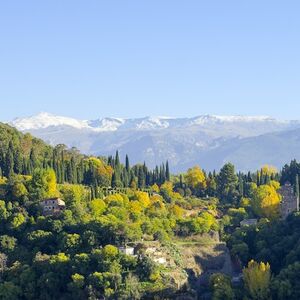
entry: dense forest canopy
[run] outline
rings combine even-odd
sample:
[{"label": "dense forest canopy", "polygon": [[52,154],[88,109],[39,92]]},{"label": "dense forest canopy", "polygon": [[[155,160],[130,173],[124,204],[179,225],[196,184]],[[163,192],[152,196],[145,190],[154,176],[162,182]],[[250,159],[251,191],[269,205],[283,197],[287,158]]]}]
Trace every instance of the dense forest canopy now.
[{"label": "dense forest canopy", "polygon": [[[280,216],[281,195],[279,187],[289,181],[293,186],[295,195],[299,196],[299,184],[300,164],[293,161],[279,172],[274,167],[266,165],[256,172],[237,173],[232,163],[226,163],[220,171],[206,172],[198,166],[192,167],[183,174],[171,174],[168,161],[150,171],[145,163],[131,166],[129,156],[121,163],[118,152],[111,157],[92,157],[81,154],[74,148],[68,149],[63,144],[52,147],[28,134],[22,134],[8,125],[0,123],[0,299],[174,299],[178,296],[191,297],[204,291],[199,283],[190,281],[179,247],[191,248],[200,239],[207,238],[217,232],[226,243],[232,257],[243,270],[243,281],[236,286],[226,274],[214,272],[206,291],[214,299],[300,299],[299,281],[300,237],[299,233],[300,215],[296,211],[285,219]],[[64,209],[54,214],[46,214],[41,205],[43,199],[59,199],[65,204]],[[161,263],[164,257],[156,258],[149,254],[154,247],[170,255]],[[254,219],[258,222],[253,226],[240,227],[240,221]],[[178,284],[176,277],[180,273],[187,280],[182,284]],[[130,246],[134,247],[134,256],[123,250]]]}]

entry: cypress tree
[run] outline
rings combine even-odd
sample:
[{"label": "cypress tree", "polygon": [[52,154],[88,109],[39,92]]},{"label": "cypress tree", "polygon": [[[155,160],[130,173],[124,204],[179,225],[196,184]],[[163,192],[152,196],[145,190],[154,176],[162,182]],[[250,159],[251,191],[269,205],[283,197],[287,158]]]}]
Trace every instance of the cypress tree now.
[{"label": "cypress tree", "polygon": [[60,183],[64,183],[66,180],[66,174],[65,176],[66,172],[65,167],[64,150],[62,148],[61,155],[61,161],[60,165],[61,173],[61,178],[62,182]]},{"label": "cypress tree", "polygon": [[30,159],[29,157],[32,169],[34,169],[38,167],[37,162],[36,154],[35,153],[34,148],[32,148],[30,152]]},{"label": "cypress tree", "polygon": [[115,171],[112,175],[111,185],[113,188],[117,187],[117,183]]},{"label": "cypress tree", "polygon": [[258,185],[263,185],[264,183],[264,178],[263,169],[261,169],[260,174],[260,184]]},{"label": "cypress tree", "polygon": [[6,159],[5,163],[6,177],[10,177],[14,172],[14,160],[13,151],[11,150],[10,149],[6,155],[5,159]]},{"label": "cypress tree", "polygon": [[158,166],[155,167],[154,178],[154,183],[159,183],[159,171]]},{"label": "cypress tree", "polygon": [[256,176],[256,180],[257,182],[256,183],[258,187],[260,184],[260,175],[259,171],[257,171]]},{"label": "cypress tree", "polygon": [[244,184],[243,179],[240,173],[239,175],[239,184],[238,189],[239,187],[239,193],[242,198],[244,195]]},{"label": "cypress tree", "polygon": [[139,169],[138,178],[138,187],[140,188],[144,188],[145,186],[145,176],[143,168],[140,167]]},{"label": "cypress tree", "polygon": [[127,173],[129,173],[130,169],[130,165],[128,156],[126,153],[125,166]]},{"label": "cypress tree", "polygon": [[183,177],[181,173],[180,176],[180,188],[183,188]]},{"label": "cypress tree", "polygon": [[119,153],[117,149],[115,159],[115,168],[120,168],[120,164]]},{"label": "cypress tree", "polygon": [[169,181],[170,181],[170,177],[169,164],[167,160],[166,165],[166,180]]},{"label": "cypress tree", "polygon": [[19,149],[18,148],[14,155],[14,169],[15,173],[20,174],[22,173],[22,165],[23,161],[21,153]]},{"label": "cypress tree", "polygon": [[247,180],[248,182],[252,182],[252,179],[250,171],[249,171],[247,176]]}]

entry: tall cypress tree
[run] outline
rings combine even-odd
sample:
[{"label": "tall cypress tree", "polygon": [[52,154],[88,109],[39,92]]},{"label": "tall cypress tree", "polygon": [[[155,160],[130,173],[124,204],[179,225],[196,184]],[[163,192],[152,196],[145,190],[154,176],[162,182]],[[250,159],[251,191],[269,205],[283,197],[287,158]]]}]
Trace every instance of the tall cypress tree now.
[{"label": "tall cypress tree", "polygon": [[140,188],[144,188],[145,186],[145,176],[144,169],[141,167],[140,166],[138,173],[138,187]]},{"label": "tall cypress tree", "polygon": [[11,141],[10,140],[9,145],[8,152],[6,153],[5,160],[5,172],[6,177],[10,177],[14,172],[14,156],[13,145]]},{"label": "tall cypress tree", "polygon": [[125,166],[127,173],[131,172],[130,171],[130,165],[128,156],[126,153]]},{"label": "tall cypress tree", "polygon": [[18,148],[16,152],[15,150],[14,159],[14,172],[18,174],[21,174],[22,173],[22,169],[23,159],[21,153],[19,149]]},{"label": "tall cypress tree", "polygon": [[34,169],[38,167],[36,155],[33,147],[30,152],[30,162],[32,169]]},{"label": "tall cypress tree", "polygon": [[120,162],[119,153],[117,149],[115,159],[115,168],[120,168]]},{"label": "tall cypress tree", "polygon": [[169,181],[170,181],[170,177],[169,164],[167,159],[166,166],[166,180]]}]

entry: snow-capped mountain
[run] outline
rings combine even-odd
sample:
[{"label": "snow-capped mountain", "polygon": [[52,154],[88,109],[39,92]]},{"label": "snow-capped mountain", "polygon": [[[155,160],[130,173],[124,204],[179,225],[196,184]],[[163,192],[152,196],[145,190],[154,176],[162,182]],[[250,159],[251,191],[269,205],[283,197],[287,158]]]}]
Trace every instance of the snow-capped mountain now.
[{"label": "snow-capped mountain", "polygon": [[47,128],[53,126],[68,126],[73,127],[79,129],[87,128],[88,126],[88,122],[84,121],[77,120],[72,118],[65,117],[52,115],[52,114],[42,112],[40,114],[26,118],[17,118],[10,124],[14,126],[18,129],[22,131],[42,129]]},{"label": "snow-capped mountain", "polygon": [[132,119],[114,118],[104,118],[96,120],[82,120],[66,117],[53,115],[48,113],[42,112],[40,114],[26,118],[18,118],[12,121],[11,125],[22,131],[26,131],[43,129],[51,127],[66,126],[72,127],[78,129],[86,129],[97,132],[123,130],[146,130],[163,129],[181,127],[194,127],[192,126],[203,127],[221,125],[244,124],[245,126],[253,124],[257,124],[265,126],[271,125],[281,127],[290,123],[281,121],[265,116],[228,116],[206,115],[199,116],[192,118],[181,118],[159,117],[149,117]]},{"label": "snow-capped mountain", "polygon": [[[284,153],[277,153],[275,148],[280,146],[281,138],[289,135],[277,135],[300,127],[300,123],[296,121],[282,121],[266,116],[230,116],[202,115],[191,118],[149,117],[128,119],[122,118],[102,118],[95,120],[79,120],[72,118],[57,116],[47,113],[42,113],[28,118],[17,118],[9,124],[24,132],[29,132],[53,145],[63,143],[70,147],[76,147],[84,153],[96,155],[112,155],[117,149],[122,156],[129,155],[133,163],[146,161],[151,167],[168,159],[174,172],[183,170],[195,164],[199,164],[208,169],[216,169],[229,159],[235,162],[240,170],[259,168],[261,161],[272,163],[279,166],[283,164],[280,158],[286,157]],[[274,153],[268,152],[268,155],[263,155],[263,147],[264,135],[268,135],[266,140],[271,141],[274,136],[280,137],[280,142],[277,140],[273,148],[270,144],[267,149],[273,149]],[[295,152],[294,158],[299,153],[298,149],[289,149],[289,153]],[[255,148],[260,149],[262,155],[259,160]],[[246,146],[253,151],[248,154]],[[239,147],[243,148],[241,152]]]}]

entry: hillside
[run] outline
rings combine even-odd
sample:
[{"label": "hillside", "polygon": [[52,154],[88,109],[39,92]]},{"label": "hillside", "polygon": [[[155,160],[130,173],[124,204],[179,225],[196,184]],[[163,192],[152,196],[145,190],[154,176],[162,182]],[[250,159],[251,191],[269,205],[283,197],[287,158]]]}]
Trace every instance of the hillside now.
[{"label": "hillside", "polygon": [[[300,164],[294,161],[284,167],[280,174],[273,166],[266,165],[256,172],[236,173],[234,165],[227,163],[217,172],[206,172],[197,165],[179,176],[170,173],[168,161],[152,170],[145,164],[131,165],[127,156],[123,165],[118,152],[112,157],[94,157],[81,154],[75,149],[67,149],[64,145],[50,146],[28,134],[23,134],[8,125],[0,124],[1,145],[0,182],[0,299],[6,300],[59,299],[85,300],[104,299],[191,299],[202,298],[242,300],[246,296],[254,300],[257,294],[262,299],[283,299],[299,299],[298,285],[299,235],[299,213],[290,210],[287,219],[281,209],[286,200],[281,191],[279,181],[293,183],[286,186],[286,190],[294,201],[299,193]],[[254,218],[253,225],[244,227],[240,221]],[[257,281],[257,275],[266,279]],[[278,133],[279,139],[284,132]]]}]

